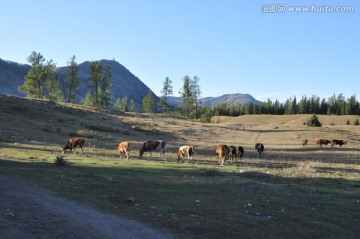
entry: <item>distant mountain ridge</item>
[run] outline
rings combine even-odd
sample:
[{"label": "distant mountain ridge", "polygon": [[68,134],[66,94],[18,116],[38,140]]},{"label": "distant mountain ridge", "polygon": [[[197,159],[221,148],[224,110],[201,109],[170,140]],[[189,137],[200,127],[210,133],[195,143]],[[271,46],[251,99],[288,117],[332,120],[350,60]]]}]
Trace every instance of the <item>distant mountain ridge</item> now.
[{"label": "distant mountain ridge", "polygon": [[[112,101],[115,102],[119,98],[128,97],[128,104],[132,98],[133,99],[137,107],[141,108],[143,99],[151,89],[125,67],[114,60],[100,60],[100,65],[111,67],[111,77],[113,81],[111,88],[113,98]],[[10,94],[18,96],[26,96],[23,92],[18,92],[18,87],[24,84],[24,78],[27,73],[31,69],[30,65],[13,62],[0,59],[0,93]],[[248,94],[228,94],[217,97],[207,97],[199,99],[203,106],[215,106],[222,103],[226,103],[230,104],[235,103],[245,104],[250,102],[255,104],[262,103]],[[75,102],[78,103],[83,99],[88,91],[87,84],[87,80],[90,76],[89,65],[89,60],[82,63],[78,63],[81,89],[75,92],[76,98]],[[65,77],[68,70],[68,66],[60,67],[56,69],[61,88],[61,83]],[[174,97],[170,96],[168,99],[170,104],[176,107],[182,104],[180,97]],[[159,101],[159,97],[154,94],[155,99]]]},{"label": "distant mountain ridge", "polygon": [[[237,93],[235,94],[227,94],[217,97],[210,97],[200,98],[199,100],[203,106],[208,106],[213,107],[223,103],[228,104],[246,104],[248,103],[259,104],[263,102],[257,100],[252,96],[248,94],[245,94]],[[181,97],[177,97],[169,96],[168,98],[169,104],[176,106],[180,106],[182,102],[180,101],[182,101]]]}]

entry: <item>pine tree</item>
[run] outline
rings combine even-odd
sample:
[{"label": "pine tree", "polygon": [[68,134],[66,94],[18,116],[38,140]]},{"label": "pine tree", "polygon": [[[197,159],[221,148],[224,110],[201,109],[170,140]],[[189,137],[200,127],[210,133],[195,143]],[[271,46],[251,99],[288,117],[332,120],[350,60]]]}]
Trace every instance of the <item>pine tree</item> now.
[{"label": "pine tree", "polygon": [[45,59],[41,54],[34,51],[33,51],[29,57],[28,56],[27,61],[31,64],[31,68],[27,74],[26,73],[24,84],[19,87],[19,91],[25,92],[27,96],[28,97],[33,98],[37,98],[41,99],[44,97],[45,89],[45,83],[47,76],[46,72],[45,65],[44,66]]},{"label": "pine tree", "polygon": [[316,114],[312,114],[314,115],[306,122],[306,125],[313,127],[321,127],[322,125],[322,124],[319,120]]},{"label": "pine tree", "polygon": [[197,122],[199,118],[198,106],[199,102],[198,100],[200,96],[201,98],[201,92],[199,84],[200,79],[196,76],[194,76],[192,80],[190,82],[191,85],[190,85],[192,93],[193,101],[195,108],[195,115]]},{"label": "pine tree", "polygon": [[89,64],[90,72],[90,76],[87,81],[88,83],[89,93],[94,99],[94,104],[98,106],[99,104],[99,93],[101,77],[102,67],[99,61],[91,61]]},{"label": "pine tree", "polygon": [[143,108],[143,112],[146,113],[153,113],[154,107],[155,102],[154,99],[152,92],[149,90],[148,94],[143,98],[143,105],[142,103]]},{"label": "pine tree", "polygon": [[159,104],[160,110],[163,110],[166,114],[169,110],[170,106],[168,102],[168,96],[173,94],[173,88],[171,84],[172,84],[172,82],[169,77],[166,77],[164,82],[162,91],[161,92],[162,95],[161,96]]},{"label": "pine tree", "polygon": [[136,108],[135,103],[133,99],[131,99],[130,104],[130,106],[129,111],[132,112],[136,112],[137,111]]},{"label": "pine tree", "polygon": [[181,105],[183,113],[185,116],[190,117],[191,109],[192,111],[193,99],[193,92],[191,88],[191,81],[190,77],[186,75],[183,79],[183,85],[182,89],[180,89],[179,93],[182,99],[182,105]]},{"label": "pine tree", "polygon": [[112,84],[111,75],[111,71],[109,66],[107,66],[103,68],[102,73],[100,80],[99,99],[99,105],[103,107],[107,107],[111,102],[111,99],[112,97],[110,88]]},{"label": "pine tree", "polygon": [[58,78],[56,72],[56,64],[51,61],[53,60],[49,61],[48,60],[46,67],[45,66],[47,78],[45,83],[46,85],[45,87],[48,92],[47,98],[51,101],[57,101],[59,98],[59,92],[60,94],[59,87],[59,83]]},{"label": "pine tree", "polygon": [[111,74],[111,70],[109,66],[103,67],[100,63],[99,61],[93,61],[89,63],[90,72],[90,76],[87,81],[88,82],[89,94],[93,97],[90,97],[94,99],[94,103],[93,104],[97,106],[106,107],[110,105],[112,96],[110,86],[111,88],[112,83]]},{"label": "pine tree", "polygon": [[75,101],[75,96],[74,91],[80,89],[80,84],[79,79],[80,79],[78,71],[79,71],[79,67],[75,60],[75,55],[68,61],[67,66],[68,64],[68,69],[64,83],[63,91],[64,99],[66,99],[66,95],[65,91],[68,90],[69,92],[67,99],[67,102],[70,103],[74,101]]}]

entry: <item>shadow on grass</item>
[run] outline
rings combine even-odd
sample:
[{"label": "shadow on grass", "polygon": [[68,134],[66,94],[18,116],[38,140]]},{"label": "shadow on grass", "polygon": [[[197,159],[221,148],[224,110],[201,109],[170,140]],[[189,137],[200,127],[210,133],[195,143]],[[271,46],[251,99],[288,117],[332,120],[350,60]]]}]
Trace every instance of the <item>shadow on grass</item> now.
[{"label": "shadow on grass", "polygon": [[360,182],[341,178],[297,178],[285,177],[252,171],[240,173],[227,172],[225,167],[210,169],[188,164],[178,164],[164,161],[149,162],[142,160],[139,165],[129,161],[115,161],[113,166],[85,166],[75,163],[70,166],[57,166],[50,162],[17,162],[9,160],[0,160],[0,173],[9,177],[21,178],[35,183],[58,195],[89,205],[104,211],[138,220],[169,231],[181,238],[289,238],[295,235],[300,238],[325,238],[335,235],[340,238],[355,238],[360,232],[356,222],[360,219],[360,213],[355,210],[358,206]]}]

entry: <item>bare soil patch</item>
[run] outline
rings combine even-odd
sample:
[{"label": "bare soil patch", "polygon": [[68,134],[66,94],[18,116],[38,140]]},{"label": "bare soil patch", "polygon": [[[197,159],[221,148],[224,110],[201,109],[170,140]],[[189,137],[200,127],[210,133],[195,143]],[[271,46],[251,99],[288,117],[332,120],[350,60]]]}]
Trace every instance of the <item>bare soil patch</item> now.
[{"label": "bare soil patch", "polygon": [[97,238],[113,238],[149,238],[147,239],[171,238],[170,237],[140,223],[108,214],[102,213],[90,208],[65,199],[53,196],[47,192],[25,182],[8,178],[0,175],[0,238],[8,239],[25,238],[29,239],[50,238]]}]

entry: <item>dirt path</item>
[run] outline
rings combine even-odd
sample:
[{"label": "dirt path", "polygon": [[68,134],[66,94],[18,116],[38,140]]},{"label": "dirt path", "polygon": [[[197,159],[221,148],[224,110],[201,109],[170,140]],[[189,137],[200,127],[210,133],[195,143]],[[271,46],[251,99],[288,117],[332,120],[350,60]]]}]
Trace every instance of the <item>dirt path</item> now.
[{"label": "dirt path", "polygon": [[50,238],[79,238],[96,239],[100,238],[104,239],[109,238],[145,238],[149,239],[172,238],[168,235],[162,234],[140,223],[133,221],[102,213],[62,198],[55,197],[36,187],[21,181],[10,179],[0,175],[0,239],[10,239],[25,238],[29,239]]}]

